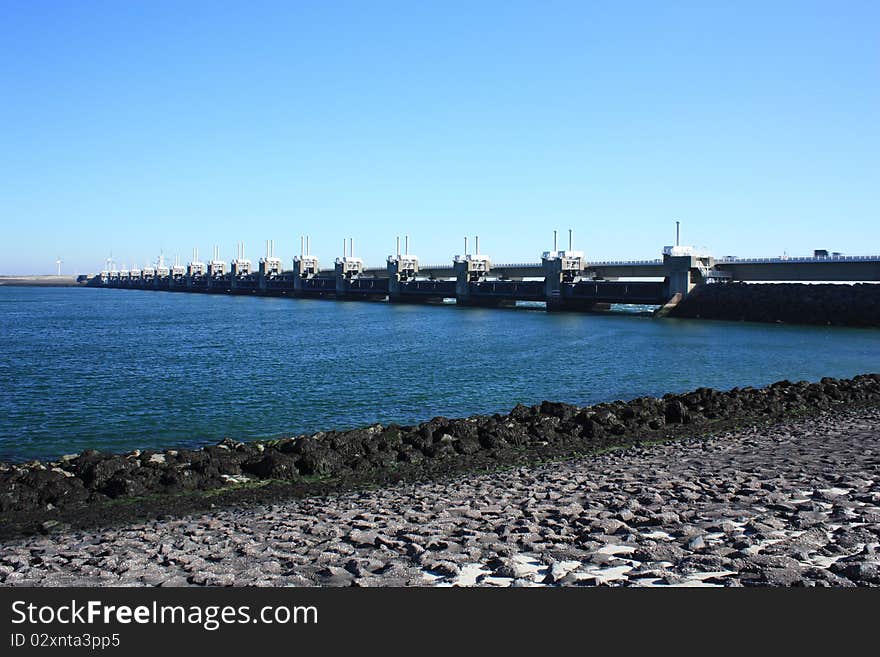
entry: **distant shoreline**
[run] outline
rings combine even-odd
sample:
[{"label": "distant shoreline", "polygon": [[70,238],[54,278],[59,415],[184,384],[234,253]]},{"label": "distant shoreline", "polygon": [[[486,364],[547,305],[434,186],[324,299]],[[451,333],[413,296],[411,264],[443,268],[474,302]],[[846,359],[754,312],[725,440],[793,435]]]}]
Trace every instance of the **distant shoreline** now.
[{"label": "distant shoreline", "polygon": [[51,287],[73,287],[85,285],[77,280],[78,276],[74,275],[32,275],[28,276],[0,276],[0,286],[28,286]]}]

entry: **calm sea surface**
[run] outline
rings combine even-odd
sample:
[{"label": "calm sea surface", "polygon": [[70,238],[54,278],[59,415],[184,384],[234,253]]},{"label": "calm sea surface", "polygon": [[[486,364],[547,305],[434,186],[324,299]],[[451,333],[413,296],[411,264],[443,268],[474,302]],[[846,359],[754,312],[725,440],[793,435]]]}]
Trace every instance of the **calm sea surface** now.
[{"label": "calm sea surface", "polygon": [[245,439],[388,422],[411,423],[442,415],[450,417],[505,412],[520,401],[529,405],[547,399],[583,404],[711,386],[718,388],[765,384],[781,379],[800,380],[880,371],[880,331],[682,320],[658,320],[635,316],[596,316],[526,310],[494,310],[165,293],[126,290],[0,287],[0,459],[46,458],[93,448],[111,451],[202,444],[226,437]]}]

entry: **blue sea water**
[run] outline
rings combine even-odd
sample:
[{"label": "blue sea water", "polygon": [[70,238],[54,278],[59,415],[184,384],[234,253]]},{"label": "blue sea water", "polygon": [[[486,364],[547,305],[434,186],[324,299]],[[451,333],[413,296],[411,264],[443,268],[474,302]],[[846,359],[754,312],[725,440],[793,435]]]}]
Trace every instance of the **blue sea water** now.
[{"label": "blue sea water", "polygon": [[549,314],[541,310],[508,310],[203,295],[109,289],[0,287],[0,459],[49,458],[90,448],[112,451],[204,444],[229,436],[241,440],[379,423],[412,423],[440,415],[449,417],[505,412],[519,402],[531,404],[547,399],[583,404],[709,387],[758,386],[782,379],[800,380],[880,371],[880,330],[664,319],[626,315]]}]

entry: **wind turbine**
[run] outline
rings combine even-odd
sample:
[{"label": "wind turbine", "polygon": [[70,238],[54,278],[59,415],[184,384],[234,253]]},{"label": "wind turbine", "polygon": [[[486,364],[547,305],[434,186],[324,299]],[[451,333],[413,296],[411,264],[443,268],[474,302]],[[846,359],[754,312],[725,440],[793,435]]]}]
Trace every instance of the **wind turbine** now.
[{"label": "wind turbine", "polygon": [[57,270],[57,275],[61,277],[61,266],[63,262],[63,261],[60,257],[56,260]]}]

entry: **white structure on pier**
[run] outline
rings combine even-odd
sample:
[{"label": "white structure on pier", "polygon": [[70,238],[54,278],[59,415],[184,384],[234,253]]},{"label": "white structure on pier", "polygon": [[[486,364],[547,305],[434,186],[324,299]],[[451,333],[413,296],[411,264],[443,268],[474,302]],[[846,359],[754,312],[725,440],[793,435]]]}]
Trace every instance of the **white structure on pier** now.
[{"label": "white structure on pier", "polygon": [[363,272],[364,267],[362,259],[353,255],[353,238],[348,238],[349,254],[345,255],[346,243],[343,239],[343,256],[336,258],[335,262],[337,275],[347,279],[356,278]]},{"label": "white structure on pier", "polygon": [[319,262],[317,257],[311,255],[310,248],[310,236],[305,236],[301,235],[301,251],[300,255],[294,257],[293,262],[294,275],[298,278],[310,278],[316,276],[319,270]]},{"label": "white structure on pier", "polygon": [[176,255],[175,260],[175,264],[171,267],[170,274],[171,279],[175,281],[179,281],[183,280],[186,275],[187,271],[187,267],[180,264],[179,255]]},{"label": "white structure on pier", "polygon": [[457,273],[463,270],[467,273],[467,279],[472,282],[484,279],[488,274],[491,268],[491,261],[490,256],[479,254],[479,236],[475,236],[475,254],[468,253],[468,239],[466,235],[464,238],[464,254],[454,256],[454,269]]},{"label": "white structure on pier", "polygon": [[164,259],[164,253],[160,251],[160,254],[157,260],[156,269],[156,278],[163,279],[168,277],[170,273],[169,267],[165,264]]},{"label": "white structure on pier", "polygon": [[239,242],[238,245],[237,258],[232,261],[231,268],[232,275],[236,278],[249,275],[251,272],[252,262],[244,257],[244,246],[243,242]]},{"label": "white structure on pier", "polygon": [[271,278],[280,277],[283,272],[283,264],[281,259],[275,256],[274,251],[274,240],[267,240],[266,257],[261,259],[259,263],[259,270],[261,275],[266,278]]},{"label": "white structure on pier", "polygon": [[409,236],[405,234],[405,244],[403,255],[400,249],[400,236],[397,237],[396,248],[396,255],[389,255],[387,259],[389,274],[395,277],[399,281],[406,281],[415,278],[419,270],[419,258],[415,255],[409,253]]},{"label": "white structure on pier", "polygon": [[544,252],[542,256],[542,264],[546,278],[558,274],[561,282],[572,282],[583,273],[585,266],[585,256],[583,251],[573,250],[573,231],[569,229],[569,237],[568,250],[558,250],[557,231],[553,231],[553,250]]},{"label": "white structure on pier", "polygon": [[206,267],[205,263],[199,260],[198,248],[193,249],[193,260],[188,264],[187,273],[190,277],[197,277],[204,276],[206,272]]},{"label": "white structure on pier", "polygon": [[226,272],[226,262],[220,259],[219,251],[219,247],[215,245],[214,248],[213,258],[208,264],[208,273],[211,278],[216,278],[224,276]]}]

